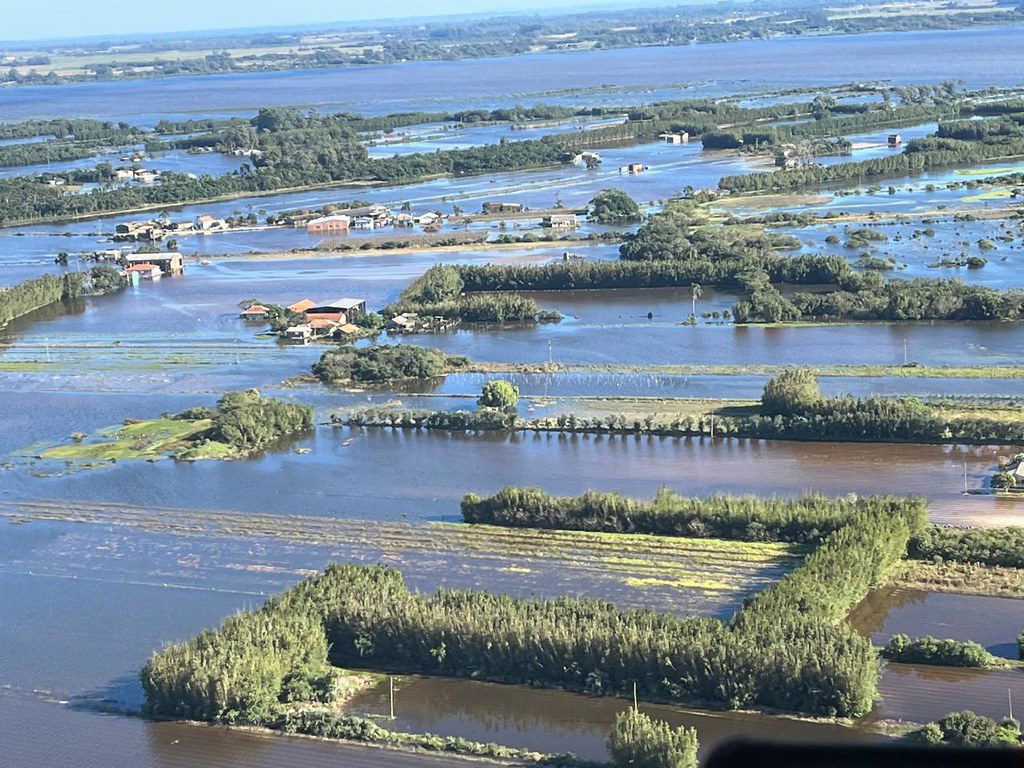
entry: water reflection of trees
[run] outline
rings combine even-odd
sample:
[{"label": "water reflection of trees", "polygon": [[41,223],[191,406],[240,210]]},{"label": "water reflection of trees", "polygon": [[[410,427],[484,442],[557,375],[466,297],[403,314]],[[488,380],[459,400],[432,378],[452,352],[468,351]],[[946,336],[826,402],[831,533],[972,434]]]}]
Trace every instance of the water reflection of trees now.
[{"label": "water reflection of trees", "polygon": [[861,634],[867,637],[874,637],[881,632],[891,612],[915,603],[925,603],[929,594],[921,590],[898,588],[889,586],[871,590],[862,602],[850,613],[849,620],[852,626]]}]

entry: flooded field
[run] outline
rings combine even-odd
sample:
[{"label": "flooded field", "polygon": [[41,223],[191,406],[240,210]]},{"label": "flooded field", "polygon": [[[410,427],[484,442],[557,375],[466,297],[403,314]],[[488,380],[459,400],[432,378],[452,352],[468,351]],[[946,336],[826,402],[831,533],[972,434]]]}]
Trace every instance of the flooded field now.
[{"label": "flooded field", "polygon": [[955,710],[968,710],[998,720],[1008,716],[1011,698],[1014,702],[1024,701],[1024,669],[1003,669],[983,670],[904,664],[887,664],[878,688],[882,698],[871,717],[884,720],[899,720],[920,723],[936,720]]},{"label": "flooded field", "polygon": [[876,644],[883,645],[895,634],[904,634],[913,637],[929,636],[978,642],[995,655],[1014,660],[1018,658],[1017,636],[1024,627],[1024,601],[1006,598],[941,593],[903,588],[883,588],[872,591],[851,615],[851,622],[861,633],[871,637]]},{"label": "flooded field", "polygon": [[[812,491],[828,494],[918,493],[930,499],[934,521],[976,525],[1020,524],[1024,510],[1018,502],[989,495],[964,493],[965,468],[969,490],[986,488],[999,456],[1013,455],[1015,448],[879,444],[808,443],[741,439],[684,439],[651,437],[538,434],[481,434],[411,433],[324,427],[295,446],[312,452],[275,451],[247,461],[184,463],[124,462],[104,468],[65,474],[43,463],[39,477],[31,460],[18,462],[0,474],[10,499],[57,499],[198,510],[218,507],[251,513],[304,514],[380,520],[458,519],[458,503],[465,493],[490,494],[507,485],[536,486],[557,494],[576,495],[590,488],[649,498],[663,484],[686,495],[708,495],[716,492],[797,495]],[[95,429],[118,421],[74,412],[49,421],[49,439],[88,426]],[[3,410],[13,412],[34,395],[14,394],[4,397]],[[21,443],[11,450],[24,449],[43,428],[30,426],[26,434],[4,439]],[[150,398],[137,417],[150,418],[160,413],[159,398]]]},{"label": "flooded field", "polygon": [[[617,258],[617,242],[332,252],[301,228],[275,227],[180,237],[187,273],[30,314],[0,329],[0,681],[0,761],[26,768],[184,768],[202,762],[235,767],[466,765],[461,761],[130,717],[143,703],[138,671],[153,652],[252,607],[334,562],[394,565],[414,589],[475,588],[522,596],[584,595],[685,616],[730,617],[747,598],[795,569],[806,551],[788,545],[484,528],[460,524],[460,498],[518,484],[570,496],[592,489],[648,498],[664,487],[686,495],[921,494],[935,522],[979,526],[1023,524],[1024,504],[985,493],[998,461],[1020,446],[898,445],[543,434],[472,434],[331,428],[331,414],[371,404],[445,410],[470,407],[490,374],[462,373],[425,383],[364,391],[331,390],[301,377],[329,346],[288,344],[239,319],[240,303],[359,297],[378,310],[433,264],[548,264],[570,250],[591,261]],[[969,87],[1018,84],[1019,28],[766,41],[401,65],[0,89],[3,119],[72,114],[151,125],[162,118],[247,114],[274,103],[378,114],[417,109],[438,111],[539,102],[602,106],[741,93],[762,104],[766,89],[800,88],[883,78],[892,84],[962,78]],[[451,333],[379,340],[436,347],[496,365],[561,363],[565,372],[500,374],[521,388],[523,416],[586,406],[584,398],[758,398],[768,376],[763,365],[1024,366],[1024,325],[1017,323],[820,324],[738,327],[702,315],[733,308],[737,295],[708,289],[697,301],[685,290],[537,292],[539,306],[563,313],[563,322],[516,328],[462,326]],[[754,217],[775,211],[844,213],[887,234],[867,249],[844,247],[845,223],[779,229],[804,243],[799,251],[895,259],[898,277],[955,277],[1001,289],[1019,288],[1024,232],[1007,214],[1009,190],[946,185],[1024,168],[1008,160],[865,184],[725,202],[715,212]],[[714,187],[722,176],[765,170],[770,158],[651,142],[600,149],[600,169],[567,166],[426,181],[407,185],[337,187],[171,207],[171,219],[273,213],[358,199],[413,211],[478,212],[486,200],[581,209],[601,188],[621,188],[652,213],[687,187]],[[605,733],[625,701],[460,680],[409,677],[398,680],[395,727],[606,760]],[[214,404],[224,391],[250,388],[315,407],[318,427],[304,437],[242,461],[121,461],[90,469],[35,457],[47,446],[120,423]],[[1024,671],[971,671],[889,664],[874,714],[852,727],[768,716],[643,705],[648,714],[698,728],[703,755],[724,739],[743,736],[799,741],[875,742],[878,720],[926,721],[963,707],[1000,718],[1011,695],[1024,702]],[[1024,623],[1024,601],[890,589],[875,590],[854,613],[855,625],[878,644],[899,632],[975,640],[1008,659]],[[0,287],[59,270],[53,258],[66,251],[72,269],[108,247],[115,225],[159,212],[0,229]],[[1024,381],[1007,368],[1000,378],[823,375],[823,393],[1024,398]],[[507,124],[456,128],[431,123],[366,138],[375,157],[482,145],[580,130],[580,121],[513,131]],[[156,170],[217,174],[240,168],[243,158],[172,151],[145,160]],[[888,130],[850,135],[854,154],[823,163],[886,157]],[[494,237],[540,229],[536,220],[476,220],[467,227]],[[353,700],[349,711],[380,718],[387,710],[386,689],[377,686]],[[735,375],[627,372],[632,368],[669,365],[745,369]],[[981,269],[934,265],[963,252],[988,259]],[[21,174],[91,166],[90,159],[16,169]],[[927,122],[900,129],[906,141],[935,131]],[[607,233],[610,227],[582,221],[578,236]],[[628,162],[649,166],[642,174],[619,174]],[[934,55],[955,43],[959,56]]]},{"label": "flooded field", "polygon": [[[571,751],[583,759],[608,760],[605,736],[616,714],[629,705],[623,699],[591,697],[568,693],[450,679],[412,677],[403,678],[397,687],[395,702],[395,727],[414,732],[428,731],[446,735],[461,734],[478,741],[503,743],[549,751]],[[844,726],[816,724],[749,713],[692,711],[674,706],[642,704],[641,711],[677,726],[682,725],[698,728],[701,752],[704,757],[721,742],[740,736],[797,742],[865,743],[885,739],[877,735]],[[380,716],[389,714],[387,686],[380,686],[356,698],[349,706],[349,711]]]}]

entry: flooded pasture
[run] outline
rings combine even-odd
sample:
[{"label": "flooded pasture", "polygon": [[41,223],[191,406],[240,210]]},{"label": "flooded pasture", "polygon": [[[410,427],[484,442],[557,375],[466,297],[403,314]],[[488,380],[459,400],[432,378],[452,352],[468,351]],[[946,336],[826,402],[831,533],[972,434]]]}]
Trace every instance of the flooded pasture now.
[{"label": "flooded pasture", "polygon": [[914,589],[885,587],[872,591],[851,615],[850,621],[861,633],[871,637],[876,644],[883,645],[894,635],[901,634],[917,637],[928,636],[978,642],[996,656],[1014,660],[1018,658],[1017,636],[1024,628],[1024,601],[1007,598],[932,592]]}]

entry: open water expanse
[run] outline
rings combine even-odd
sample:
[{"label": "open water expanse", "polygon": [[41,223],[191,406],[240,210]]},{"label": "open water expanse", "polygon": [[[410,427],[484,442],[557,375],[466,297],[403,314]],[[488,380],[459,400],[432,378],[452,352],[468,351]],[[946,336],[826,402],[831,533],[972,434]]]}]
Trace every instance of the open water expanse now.
[{"label": "open water expanse", "polygon": [[[64,85],[7,88],[0,91],[0,114],[9,120],[33,117],[73,116],[155,123],[162,118],[255,113],[260,106],[299,105],[328,110],[383,114],[404,111],[447,111],[541,101],[578,104],[633,103],[667,98],[696,97],[877,80],[913,84],[963,79],[970,88],[1020,85],[1020,27],[994,28],[972,30],[874,34],[836,37],[800,37],[721,44],[530,55],[506,58],[356,67],[320,70],[226,75]],[[614,85],[611,93],[588,93],[588,89]]]},{"label": "open water expanse", "polygon": [[[142,702],[137,672],[153,651],[253,606],[334,561],[396,564],[415,588],[478,587],[521,595],[586,594],[687,615],[728,617],[747,596],[793,568],[800,554],[783,552],[763,563],[710,560],[699,552],[673,552],[676,568],[714,571],[725,588],[639,587],[660,566],[641,562],[622,572],[605,546],[466,532],[457,523],[461,496],[520,484],[572,495],[591,488],[649,497],[664,485],[684,494],[918,493],[928,498],[936,522],[976,525],[1020,524],[1022,504],[982,493],[999,459],[1019,446],[892,445],[517,434],[510,436],[351,430],[321,425],[301,442],[244,461],[189,463],[127,461],[86,471],[33,458],[41,447],[122,422],[214,403],[222,391],[249,387],[316,406],[319,423],[340,409],[388,403],[431,409],[469,408],[487,375],[465,374],[395,391],[346,392],[286,381],[307,371],[325,347],[284,345],[237,318],[239,302],[252,298],[283,303],[359,296],[378,309],[435,262],[541,264],[561,259],[567,245],[377,253],[286,253],[319,244],[303,230],[275,228],[182,238],[187,274],[24,317],[0,330],[0,761],[25,768],[143,768],[457,765],[460,761],[128,717]],[[151,125],[162,118],[252,114],[261,106],[288,104],[375,114],[413,110],[446,111],[544,101],[584,106],[745,93],[873,80],[910,84],[962,78],[969,87],[1024,85],[1021,27],[524,56],[490,60],[0,89],[0,120],[79,115]],[[512,375],[529,414],[547,414],[578,398],[758,398],[767,376],[599,372],[600,366],[833,364],[1024,365],[1024,326],[1008,323],[849,324],[738,328],[706,318],[690,327],[690,290],[536,293],[537,302],[566,316],[561,323],[514,329],[463,327],[449,334],[383,340],[434,346],[484,362],[571,364],[569,373]],[[478,210],[484,200],[505,199],[536,208],[583,205],[602,187],[619,186],[651,210],[686,187],[713,187],[721,176],[763,170],[765,160],[654,143],[601,150],[602,169],[560,168],[431,181],[405,186],[310,191],[180,207],[171,218],[290,210],[356,198],[424,211]],[[1003,219],[934,224],[935,237],[913,237],[917,217],[950,208],[984,212],[1001,202],[946,183],[969,178],[962,169],[891,180],[895,189],[824,190],[812,201],[788,200],[749,213],[819,209],[891,215],[873,255],[895,259],[900,276],[954,276],[998,288],[1022,287],[1020,229]],[[399,681],[395,727],[605,759],[604,733],[624,701],[465,681],[405,677]],[[927,721],[964,706],[997,718],[1005,714],[1006,690],[1024,702],[1024,676],[1017,669],[982,672],[889,665],[874,714],[853,728],[744,713],[691,712],[677,707],[644,706],[652,715],[698,727],[703,751],[732,736],[847,741],[881,739],[867,727],[877,720]],[[1024,621],[1022,601],[879,589],[857,609],[856,626],[879,643],[898,632],[973,639],[1006,657]],[[103,250],[121,216],[0,230],[0,286],[55,271],[54,256]],[[849,377],[823,377],[825,393],[1024,397],[1024,380]],[[448,132],[433,125],[412,128],[401,144],[373,146],[374,156],[532,138],[534,133],[493,126]],[[145,163],[159,169],[221,174],[241,165],[238,158],[168,153]],[[980,270],[933,266],[941,256],[986,238],[1010,234]],[[803,250],[858,255],[825,240],[834,230],[826,225],[782,230],[800,238]],[[855,159],[885,156],[884,131],[852,136]],[[386,689],[372,689],[353,702],[353,711],[378,716],[387,709]],[[737,296],[706,290],[697,314],[730,308]],[[616,258],[617,244],[570,246],[589,260]],[[966,170],[977,177],[1021,169],[1020,163],[991,163]],[[633,161],[650,166],[642,175],[619,175],[617,168]],[[927,124],[903,129],[906,139],[934,130]],[[499,235],[496,221],[471,225]],[[508,229],[537,229],[531,220]]]}]

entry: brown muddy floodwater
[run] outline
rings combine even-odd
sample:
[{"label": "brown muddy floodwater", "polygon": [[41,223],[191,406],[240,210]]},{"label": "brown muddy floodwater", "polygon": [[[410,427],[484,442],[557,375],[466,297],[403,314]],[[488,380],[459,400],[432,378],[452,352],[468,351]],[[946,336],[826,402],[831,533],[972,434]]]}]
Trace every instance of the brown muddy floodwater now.
[{"label": "brown muddy floodwater", "polygon": [[[899,588],[883,588],[874,591],[851,613],[850,621],[857,630],[873,639],[876,645],[884,644],[892,635],[901,633],[913,636],[928,636],[978,641],[996,655],[1017,659],[1016,635],[1024,629],[1024,601],[1005,598],[939,593]],[[1011,698],[1019,704],[1024,703],[1024,670],[1015,668],[983,670],[909,664],[887,663],[878,688],[882,698],[866,722],[877,720],[898,720],[922,723],[939,719],[951,711],[966,709],[997,719],[1009,714]]]},{"label": "brown muddy floodwater", "polygon": [[57,477],[35,477],[29,465],[4,474],[9,499],[47,499],[68,502],[106,502],[145,507],[211,509],[386,520],[459,519],[459,502],[465,493],[491,494],[507,485],[536,486],[557,494],[578,494],[591,489],[649,498],[663,485],[686,495],[706,495],[720,492],[792,495],[814,492],[829,494],[921,494],[929,499],[935,522],[975,525],[1010,525],[1024,521],[1024,503],[964,492],[965,468],[968,489],[986,488],[999,456],[1013,455],[1018,448],[888,444],[812,443],[788,441],[539,434],[479,434],[323,428],[295,447],[312,449],[310,453],[272,452],[248,461],[183,463],[120,462],[116,466]]},{"label": "brown muddy floodwater", "polygon": [[0,764],[14,768],[195,768],[200,765],[215,768],[329,768],[461,768],[477,765],[463,760],[293,737],[173,722],[156,723],[139,718],[79,709],[53,702],[10,696],[0,693]]},{"label": "brown muddy floodwater", "polygon": [[[385,726],[398,730],[465,736],[472,740],[510,745],[550,752],[573,752],[579,757],[596,760],[609,760],[604,740],[615,715],[630,705],[626,700],[609,697],[594,697],[560,691],[445,678],[409,677],[400,679],[395,697],[395,720]],[[719,744],[734,737],[796,742],[862,743],[885,738],[877,734],[855,728],[751,713],[692,711],[672,706],[641,703],[641,711],[673,724],[697,727],[702,757]],[[388,715],[387,684],[383,684],[354,699],[347,708],[352,714]]]},{"label": "brown muddy floodwater", "polygon": [[1014,713],[1019,715],[1024,696],[1024,670],[1014,668],[986,670],[890,663],[886,667],[878,688],[882,697],[869,719],[898,720],[923,723],[940,719],[951,711],[968,710],[996,719],[1006,717],[1009,713],[1011,699],[1015,706]]},{"label": "brown muddy floodwater", "polygon": [[1024,630],[1024,600],[997,597],[931,592],[915,589],[887,587],[873,590],[850,615],[850,622],[861,633],[872,638],[876,645],[884,645],[894,634],[904,634],[913,637],[929,636],[978,642],[994,654],[1009,659],[1018,659],[1017,635]]}]

